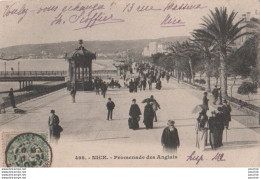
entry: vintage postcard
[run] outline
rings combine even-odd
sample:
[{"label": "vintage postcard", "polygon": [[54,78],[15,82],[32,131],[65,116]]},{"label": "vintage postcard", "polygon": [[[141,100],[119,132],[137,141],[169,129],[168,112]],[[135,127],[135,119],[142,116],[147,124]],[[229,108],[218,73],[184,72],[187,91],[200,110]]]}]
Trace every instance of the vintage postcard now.
[{"label": "vintage postcard", "polygon": [[260,44],[260,0],[95,0],[32,0],[0,1],[0,140],[0,167],[260,167],[260,161]]}]

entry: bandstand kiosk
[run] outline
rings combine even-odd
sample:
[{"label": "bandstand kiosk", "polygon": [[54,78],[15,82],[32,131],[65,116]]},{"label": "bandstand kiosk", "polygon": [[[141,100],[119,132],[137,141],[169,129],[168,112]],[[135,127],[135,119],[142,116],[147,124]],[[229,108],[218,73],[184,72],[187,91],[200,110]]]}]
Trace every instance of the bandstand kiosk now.
[{"label": "bandstand kiosk", "polygon": [[96,58],[96,54],[89,51],[82,46],[83,42],[84,41],[80,40],[79,41],[80,46],[74,50],[71,54],[66,55],[66,58],[69,63],[68,75],[69,80],[68,81],[68,89],[74,88],[78,91],[88,91],[93,90],[92,71],[92,60]]}]

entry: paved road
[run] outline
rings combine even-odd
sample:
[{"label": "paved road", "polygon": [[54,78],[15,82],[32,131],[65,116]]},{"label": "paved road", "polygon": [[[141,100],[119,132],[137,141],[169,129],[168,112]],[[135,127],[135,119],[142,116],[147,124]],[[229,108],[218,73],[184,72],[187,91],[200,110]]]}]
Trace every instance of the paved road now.
[{"label": "paved road", "polygon": [[[178,84],[173,79],[170,84],[163,83],[163,90],[142,91],[137,93],[129,93],[127,89],[109,89],[107,96],[112,98],[116,105],[114,112],[114,118],[111,122],[106,120],[106,104],[107,100],[99,96],[92,92],[78,92],[76,98],[76,103],[71,103],[71,98],[66,90],[61,90],[19,105],[17,106],[22,109],[27,110],[27,114],[13,114],[9,108],[7,114],[1,116],[0,121],[0,131],[7,131],[30,132],[48,132],[47,122],[50,109],[55,109],[60,118],[64,131],[58,145],[52,145],[53,153],[53,167],[60,167],[106,166],[200,166],[209,167],[213,166],[220,167],[230,166],[234,167],[239,166],[259,166],[260,140],[259,134],[236,121],[235,118],[241,118],[241,112],[233,110],[232,115],[236,115],[231,122],[227,143],[224,139],[224,146],[213,152],[209,147],[205,151],[201,151],[195,148],[195,129],[196,115],[190,114],[194,106],[201,103],[201,92],[191,88],[183,84]],[[144,105],[140,102],[145,98],[149,97],[153,95],[161,105],[161,109],[157,113],[159,121],[154,124],[154,129],[146,130],[141,120],[140,125],[141,129],[135,131],[129,130],[127,125],[129,106],[130,108],[132,98],[136,98],[139,105],[143,112]],[[158,155],[167,156],[168,154],[163,153],[160,141],[162,131],[169,119],[175,120],[179,133],[181,145],[178,150],[177,159],[137,159],[133,160],[127,159],[113,159],[128,156],[153,156],[158,157]],[[186,161],[188,155],[190,155],[194,150],[198,156],[203,155],[203,160],[196,165],[196,161]],[[210,160],[218,153],[224,154],[224,161],[214,161]],[[105,155],[109,158],[105,160],[91,160],[93,155]],[[75,156],[85,156],[88,160],[76,160]],[[215,107],[211,106],[210,110]]]}]

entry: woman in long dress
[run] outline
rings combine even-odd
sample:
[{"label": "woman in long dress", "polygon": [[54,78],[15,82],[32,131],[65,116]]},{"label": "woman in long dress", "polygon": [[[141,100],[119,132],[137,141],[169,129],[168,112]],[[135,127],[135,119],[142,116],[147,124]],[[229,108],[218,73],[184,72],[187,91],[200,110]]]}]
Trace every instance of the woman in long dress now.
[{"label": "woman in long dress", "polygon": [[136,105],[136,99],[133,99],[132,102],[132,104],[129,111],[130,118],[129,121],[129,128],[134,130],[139,128],[139,122],[140,118],[139,116],[141,115],[141,111],[138,105],[137,103]]},{"label": "woman in long dress", "polygon": [[147,103],[144,109],[144,121],[143,121],[146,127],[146,129],[152,129],[153,127],[154,111],[152,106],[148,100]]},{"label": "woman in long dress", "polygon": [[196,129],[195,127],[196,133],[196,147],[200,149],[204,150],[206,145],[207,145],[208,131],[208,117],[206,113],[206,110],[203,109],[200,113],[198,119],[197,117]]}]

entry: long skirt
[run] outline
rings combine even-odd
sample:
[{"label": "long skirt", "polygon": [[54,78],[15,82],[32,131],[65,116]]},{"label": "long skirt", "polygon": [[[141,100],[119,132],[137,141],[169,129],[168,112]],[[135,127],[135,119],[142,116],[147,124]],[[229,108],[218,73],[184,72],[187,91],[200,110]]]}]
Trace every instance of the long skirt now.
[{"label": "long skirt", "polygon": [[134,129],[132,130],[139,129],[139,125],[138,118],[129,118],[128,122],[129,128],[130,129]]},{"label": "long skirt", "polygon": [[210,131],[210,144],[212,149],[215,149],[216,147],[216,138],[217,134],[216,136],[216,131]]},{"label": "long skirt", "polygon": [[196,142],[196,147],[200,149],[204,150],[206,145],[207,145],[208,131],[208,129],[202,129],[198,131]]},{"label": "long skirt", "polygon": [[164,146],[163,149],[164,152],[169,153],[177,153],[177,146],[172,146],[170,147],[166,146],[168,147]]}]

